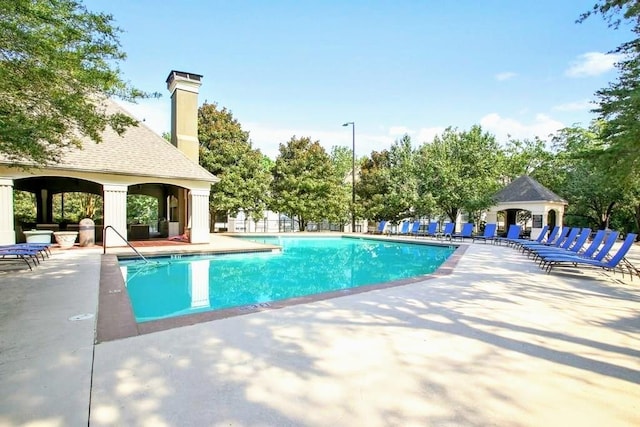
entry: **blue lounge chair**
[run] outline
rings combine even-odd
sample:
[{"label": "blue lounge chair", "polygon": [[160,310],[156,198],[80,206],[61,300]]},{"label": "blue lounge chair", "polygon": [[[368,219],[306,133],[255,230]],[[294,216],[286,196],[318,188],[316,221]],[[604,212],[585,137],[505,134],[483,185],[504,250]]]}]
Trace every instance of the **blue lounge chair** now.
[{"label": "blue lounge chair", "polygon": [[560,231],[560,227],[556,225],[548,236],[546,234],[550,226],[545,225],[536,239],[533,240],[529,239],[517,239],[517,242],[513,242],[515,246],[519,246],[526,243],[531,243],[535,242],[542,243],[547,243],[555,240],[557,235]]},{"label": "blue lounge chair", "polygon": [[592,232],[591,228],[585,228],[581,229],[576,228],[575,238],[571,237],[572,232],[559,247],[540,245],[537,247],[531,247],[530,251],[530,255],[533,255],[535,259],[545,255],[564,254],[562,253],[574,255],[580,251]]},{"label": "blue lounge chair", "polygon": [[591,260],[602,261],[614,245],[618,238],[619,232],[613,231],[606,237],[603,245],[599,248],[595,248],[592,252],[588,253],[574,255],[564,254],[541,257],[541,266],[546,269],[548,267],[548,263],[553,262],[559,262],[565,260],[569,261],[590,259]]},{"label": "blue lounge chair", "polygon": [[438,223],[436,222],[430,222],[428,225],[426,230],[419,231],[418,235],[428,237],[432,237],[436,236]]},{"label": "blue lounge chair", "polygon": [[403,221],[402,224],[399,229],[398,229],[396,234],[401,235],[407,235],[409,231],[410,223],[409,221]]},{"label": "blue lounge chair", "polygon": [[436,237],[439,237],[444,239],[448,237],[451,241],[451,237],[454,232],[455,228],[455,224],[454,222],[450,222],[445,224],[444,228],[440,234],[436,233]]},{"label": "blue lounge chair", "polygon": [[[531,243],[536,242],[540,243],[544,241],[546,237],[546,234],[550,226],[546,225],[545,225],[540,232],[537,238],[535,239],[515,239],[509,242],[512,245],[516,246],[520,246],[523,244]],[[557,227],[556,234],[559,229],[559,227]]]},{"label": "blue lounge chair", "polygon": [[8,261],[21,260],[25,262],[28,266],[31,271],[33,262],[33,268],[39,264],[38,257],[40,251],[36,249],[13,248],[5,247],[0,248],[0,261]]},{"label": "blue lounge chair", "polygon": [[28,251],[35,251],[41,256],[42,260],[49,257],[51,253],[50,248],[51,244],[43,243],[16,243],[18,244],[4,245],[0,245],[0,250],[5,249],[22,249]]},{"label": "blue lounge chair", "polygon": [[472,238],[473,231],[474,225],[473,223],[465,223],[462,228],[461,232],[459,233],[452,233],[451,236],[452,239],[459,239],[463,241],[464,241],[465,238]]},{"label": "blue lounge chair", "polygon": [[[578,251],[578,253],[572,255],[575,255],[586,258],[592,258],[598,250],[604,239],[606,235],[606,230],[598,230],[596,234],[588,247],[583,251]],[[542,254],[538,256],[541,260],[540,264],[542,265],[544,262],[544,258],[547,257],[559,256],[559,254]]]},{"label": "blue lounge chair", "polygon": [[421,224],[420,221],[414,221],[409,231],[409,234],[413,236],[417,236],[419,232]]},{"label": "blue lounge chair", "polygon": [[474,242],[477,240],[481,240],[486,243],[488,240],[492,240],[496,238],[495,237],[497,225],[496,223],[489,223],[485,225],[485,227],[483,235],[479,236],[474,236],[472,241]]},{"label": "blue lounge chair", "polygon": [[[563,259],[559,257],[554,259],[548,259],[546,263],[547,267],[547,273],[549,273],[554,266],[564,264],[570,264],[574,266],[580,266],[602,268],[610,271],[615,272],[619,264],[627,253],[635,241],[637,236],[635,233],[629,233],[616,253],[612,257],[605,261],[603,261],[604,255],[600,260],[596,259],[590,259],[577,257],[571,260],[567,258]],[[620,270],[624,276],[624,271],[621,267]],[[606,251],[608,253],[610,249]]]},{"label": "blue lounge chair", "polygon": [[503,242],[507,244],[509,244],[519,239],[521,228],[520,226],[515,224],[511,224],[509,227],[506,237],[502,237],[494,239],[494,244],[497,243],[501,245]]},{"label": "blue lounge chair", "polygon": [[548,243],[540,243],[534,242],[527,244],[522,245],[523,250],[533,251],[537,248],[554,248],[556,249],[561,248],[565,249],[569,247],[575,240],[581,230],[582,229],[575,227],[577,228],[566,228],[562,234],[555,241]]},{"label": "blue lounge chair", "polygon": [[386,220],[382,220],[384,221],[380,221],[376,230],[374,233],[375,234],[383,234],[387,225],[388,221]]}]

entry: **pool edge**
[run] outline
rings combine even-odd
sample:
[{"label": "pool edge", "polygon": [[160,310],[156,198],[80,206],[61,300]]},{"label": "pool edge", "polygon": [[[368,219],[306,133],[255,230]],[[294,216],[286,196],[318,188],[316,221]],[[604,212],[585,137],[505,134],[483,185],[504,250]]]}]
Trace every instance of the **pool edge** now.
[{"label": "pool edge", "polygon": [[102,255],[99,291],[98,314],[96,333],[96,344],[190,325],[269,310],[279,309],[291,306],[325,300],[412,284],[451,274],[468,247],[468,244],[448,244],[457,248],[439,268],[431,274],[393,281],[322,293],[309,296],[292,298],[284,300],[198,313],[182,316],[140,323],[136,322],[127,290],[118,263],[118,257],[114,255]]}]

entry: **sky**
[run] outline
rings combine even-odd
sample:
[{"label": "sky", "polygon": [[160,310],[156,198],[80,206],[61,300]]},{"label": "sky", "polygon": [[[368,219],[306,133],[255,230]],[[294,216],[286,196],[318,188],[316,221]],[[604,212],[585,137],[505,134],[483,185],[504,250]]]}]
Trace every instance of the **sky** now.
[{"label": "sky", "polygon": [[595,0],[471,0],[319,1],[115,0],[85,0],[90,11],[112,14],[114,24],[123,30],[118,39],[128,58],[119,64],[123,79],[140,89],[163,94],[161,98],[122,105],[159,134],[170,131],[170,98],[165,81],[171,69],[204,75],[198,100],[227,108],[249,134],[253,146],[274,159],[278,155],[278,146],[296,136],[318,140],[328,151],[334,146],[352,147],[352,129],[341,124],[354,121],[356,155],[361,156],[389,148],[394,141],[407,133],[415,146],[431,141],[447,127],[467,130],[476,123],[504,144],[510,137],[519,139],[539,137],[546,141],[556,130],[577,124],[586,127],[595,116],[592,111],[595,92],[616,79],[615,55],[607,53],[632,36],[628,28],[613,29],[598,15],[580,24],[574,21],[593,6]]}]

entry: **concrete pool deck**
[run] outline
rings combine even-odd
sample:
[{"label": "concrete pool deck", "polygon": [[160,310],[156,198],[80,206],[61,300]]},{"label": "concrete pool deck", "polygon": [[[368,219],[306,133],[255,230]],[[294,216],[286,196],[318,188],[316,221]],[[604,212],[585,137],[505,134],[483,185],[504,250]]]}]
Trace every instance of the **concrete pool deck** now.
[{"label": "concrete pool deck", "polygon": [[[115,426],[284,426],[387,425],[610,426],[640,426],[640,280],[593,270],[583,275],[561,269],[548,275],[514,249],[489,244],[471,243],[451,274],[407,285],[242,315],[94,345],[101,258],[101,250],[59,251],[33,271],[0,271],[0,426]],[[212,235],[212,246],[218,248],[247,244],[239,240]],[[636,244],[629,257],[640,266],[640,249]]]}]

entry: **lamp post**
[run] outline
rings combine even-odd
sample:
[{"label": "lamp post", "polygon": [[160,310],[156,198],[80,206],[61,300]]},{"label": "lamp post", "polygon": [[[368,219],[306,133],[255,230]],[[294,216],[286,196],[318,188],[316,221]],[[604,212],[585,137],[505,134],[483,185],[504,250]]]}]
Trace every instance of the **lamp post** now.
[{"label": "lamp post", "polygon": [[347,126],[352,125],[352,201],[351,206],[352,228],[352,233],[356,233],[355,224],[355,166],[355,122],[347,122],[342,125]]}]

